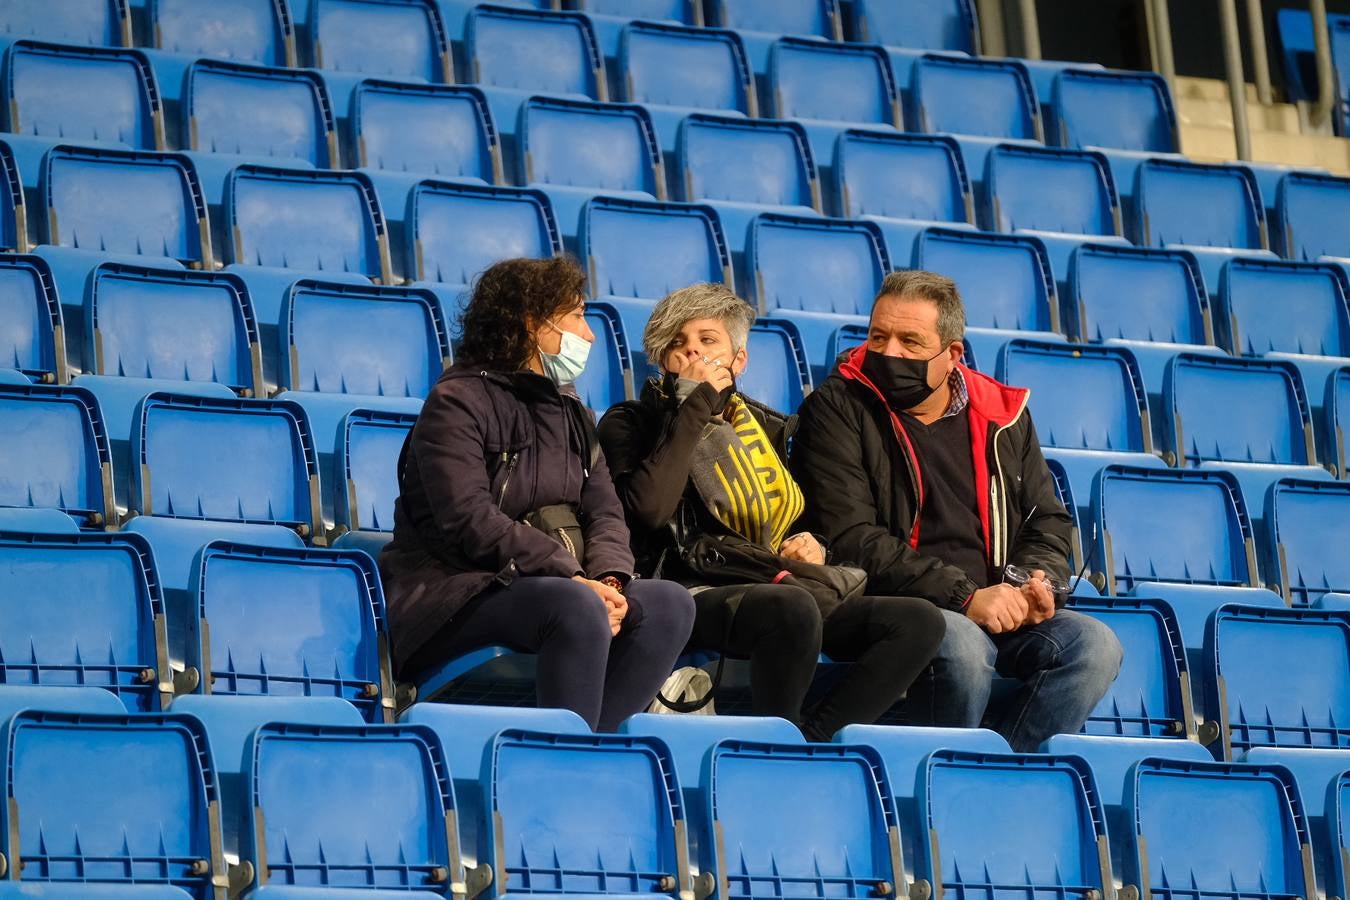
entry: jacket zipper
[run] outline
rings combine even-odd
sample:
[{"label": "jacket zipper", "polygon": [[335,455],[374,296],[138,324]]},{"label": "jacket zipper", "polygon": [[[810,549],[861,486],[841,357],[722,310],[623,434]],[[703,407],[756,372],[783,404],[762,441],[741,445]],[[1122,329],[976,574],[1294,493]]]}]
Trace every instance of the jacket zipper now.
[{"label": "jacket zipper", "polygon": [[993,564],[996,569],[1001,569],[1005,562],[1005,557],[1010,539],[1006,532],[1006,515],[1004,494],[1000,489],[1002,478],[1002,470],[999,455],[998,438],[1015,424],[1024,412],[1027,404],[1027,397],[1024,396],[1018,409],[1006,424],[997,428],[991,440],[991,447],[994,466],[994,470],[991,480],[991,535],[993,546]]},{"label": "jacket zipper", "polygon": [[497,507],[501,509],[505,494],[510,481],[512,473],[518,461],[519,456],[519,452],[509,454],[503,450],[502,459],[505,464],[505,475],[499,490],[497,501]]}]

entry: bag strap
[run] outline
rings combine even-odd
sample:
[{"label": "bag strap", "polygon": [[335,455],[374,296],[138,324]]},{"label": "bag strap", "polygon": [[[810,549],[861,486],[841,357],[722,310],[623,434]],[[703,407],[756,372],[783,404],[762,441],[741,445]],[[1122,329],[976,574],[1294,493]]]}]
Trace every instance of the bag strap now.
[{"label": "bag strap", "polygon": [[677,713],[695,713],[711,702],[716,691],[720,685],[722,679],[735,616],[745,593],[745,588],[726,598],[727,616],[719,658],[711,679],[710,688],[702,698],[686,701],[669,699],[658,690],[656,698],[662,705]]}]

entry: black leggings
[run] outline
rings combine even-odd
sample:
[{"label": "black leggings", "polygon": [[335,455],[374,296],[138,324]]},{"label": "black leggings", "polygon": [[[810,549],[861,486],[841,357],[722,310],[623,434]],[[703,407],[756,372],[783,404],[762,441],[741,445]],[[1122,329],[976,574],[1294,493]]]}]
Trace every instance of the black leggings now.
[{"label": "black leggings", "polygon": [[[945,632],[945,621],[938,607],[921,599],[884,596],[866,596],[847,601],[822,622],[814,596],[795,585],[769,584],[746,587],[710,587],[694,594],[696,614],[690,648],[725,652],[729,657],[750,659],[752,707],[756,714],[779,716],[798,723],[808,740],[827,741],[846,724],[873,722],[899,700],[936,654]],[[818,655],[822,651],[836,661],[855,663],[815,707],[803,712],[802,704],[814,676]],[[728,597],[745,590],[727,633]]]}]

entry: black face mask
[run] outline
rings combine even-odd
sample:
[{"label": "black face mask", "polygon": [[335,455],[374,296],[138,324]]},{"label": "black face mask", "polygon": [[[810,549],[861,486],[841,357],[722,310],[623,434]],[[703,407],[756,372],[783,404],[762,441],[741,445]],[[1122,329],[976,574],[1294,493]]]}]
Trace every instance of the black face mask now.
[{"label": "black face mask", "polygon": [[888,356],[868,350],[860,370],[879,390],[891,408],[900,411],[913,409],[929,397],[937,389],[928,384],[929,363],[947,353],[945,349],[933,357],[926,359],[912,359]]}]

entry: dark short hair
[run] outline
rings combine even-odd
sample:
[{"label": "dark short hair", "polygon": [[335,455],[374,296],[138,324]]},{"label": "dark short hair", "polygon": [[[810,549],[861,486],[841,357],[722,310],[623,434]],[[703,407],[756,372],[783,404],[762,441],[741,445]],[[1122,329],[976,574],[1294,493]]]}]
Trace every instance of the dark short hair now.
[{"label": "dark short hair", "polygon": [[548,259],[517,258],[497,262],[481,273],[475,284],[470,298],[461,315],[462,335],[455,361],[498,371],[517,371],[524,368],[537,349],[529,324],[553,318],[560,312],[570,308],[582,293],[586,282],[585,274],[576,261],[567,255]]},{"label": "dark short hair", "polygon": [[939,338],[944,345],[963,340],[966,323],[963,303],[956,285],[951,278],[925,270],[914,269],[894,271],[885,276],[872,307],[885,297],[929,300],[937,305],[939,314],[937,326]]}]

